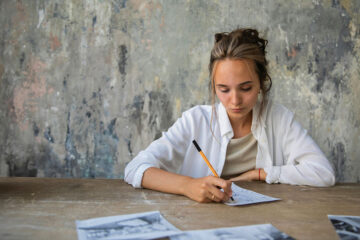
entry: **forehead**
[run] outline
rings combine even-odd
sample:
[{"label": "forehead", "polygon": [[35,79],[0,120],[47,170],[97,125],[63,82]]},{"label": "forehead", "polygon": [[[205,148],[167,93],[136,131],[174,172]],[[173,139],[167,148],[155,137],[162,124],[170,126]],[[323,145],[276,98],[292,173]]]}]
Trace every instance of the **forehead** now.
[{"label": "forehead", "polygon": [[245,81],[253,81],[257,79],[257,75],[255,71],[255,64],[252,60],[248,60],[244,59],[245,60],[231,59],[224,59],[226,60],[221,60],[216,63],[214,70],[214,80],[217,82],[222,81],[220,82],[227,81],[225,82],[232,81],[242,82]]}]

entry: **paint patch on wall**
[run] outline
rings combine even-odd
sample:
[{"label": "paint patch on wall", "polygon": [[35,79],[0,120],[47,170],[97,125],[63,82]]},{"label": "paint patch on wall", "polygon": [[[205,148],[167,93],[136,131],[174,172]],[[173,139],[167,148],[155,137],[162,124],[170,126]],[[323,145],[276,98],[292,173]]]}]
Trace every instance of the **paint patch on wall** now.
[{"label": "paint patch on wall", "polygon": [[1,88],[2,78],[2,77],[4,73],[4,67],[0,62],[0,86]]},{"label": "paint patch on wall", "polygon": [[344,173],[346,169],[346,160],[347,158],[345,148],[343,143],[340,142],[336,143],[332,149],[332,155],[333,161],[335,165],[336,182],[342,182],[345,180],[344,175]]},{"label": "paint patch on wall", "polygon": [[126,82],[125,80],[126,76],[126,68],[128,56],[128,51],[126,46],[124,45],[120,45],[118,49],[119,53],[118,60],[118,68],[121,75],[122,81],[122,88],[125,88]]},{"label": "paint patch on wall", "polygon": [[35,137],[37,137],[38,136],[40,131],[36,123],[34,121],[33,126],[33,132]]},{"label": "paint patch on wall", "polygon": [[47,127],[44,133],[44,135],[45,139],[51,143],[55,143],[54,137],[52,136],[51,131],[51,127]]},{"label": "paint patch on wall", "polygon": [[24,130],[28,128],[28,120],[26,119],[26,115],[28,112],[33,113],[38,110],[37,104],[37,100],[42,97],[48,92],[44,73],[46,66],[44,62],[37,59],[32,59],[29,67],[28,71],[24,73],[26,80],[19,86],[14,89],[13,96],[13,109],[10,110],[15,114],[15,119],[20,129]]},{"label": "paint patch on wall", "polygon": [[58,37],[54,35],[51,34],[50,37],[49,42],[50,40],[50,46],[51,50],[55,51],[56,50],[61,47],[61,43]]},{"label": "paint patch on wall", "polygon": [[71,121],[70,115],[71,117],[70,111],[68,111],[67,118],[66,136],[65,143],[65,149],[66,153],[65,158],[65,176],[68,177],[73,177],[77,176],[76,172],[77,162],[81,157],[77,150],[74,142],[74,138],[71,129],[71,124],[70,119]]},{"label": "paint patch on wall", "polygon": [[29,158],[28,158],[24,161],[15,161],[13,160],[17,157],[14,155],[10,155],[6,162],[7,162],[8,166],[8,176],[15,177],[35,177],[37,176],[37,172],[36,165],[33,159]]}]

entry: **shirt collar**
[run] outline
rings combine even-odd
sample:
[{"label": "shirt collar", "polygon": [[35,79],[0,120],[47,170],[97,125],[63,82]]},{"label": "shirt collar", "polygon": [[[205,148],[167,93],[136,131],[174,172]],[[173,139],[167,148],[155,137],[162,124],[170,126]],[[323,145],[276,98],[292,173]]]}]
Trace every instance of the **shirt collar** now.
[{"label": "shirt collar", "polygon": [[220,129],[221,138],[222,137],[225,135],[230,133],[232,139],[233,134],[233,130],[225,108],[221,102],[218,105],[217,110],[218,108],[218,117]]},{"label": "shirt collar", "polygon": [[[225,108],[221,102],[219,102],[217,108],[218,116],[221,138],[225,135],[229,135],[229,138],[232,138],[234,134],[233,131],[228,115]],[[261,126],[265,126],[264,116],[266,116],[267,106],[267,104],[264,105],[262,116],[259,116],[259,112],[261,108],[261,103],[262,102],[258,101],[253,108],[252,121],[251,131],[254,132],[257,128]]]}]

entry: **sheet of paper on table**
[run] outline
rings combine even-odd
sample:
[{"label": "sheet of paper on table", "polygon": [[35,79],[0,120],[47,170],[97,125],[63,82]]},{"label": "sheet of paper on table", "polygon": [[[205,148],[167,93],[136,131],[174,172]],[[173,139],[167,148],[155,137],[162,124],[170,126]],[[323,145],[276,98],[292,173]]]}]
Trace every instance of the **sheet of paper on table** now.
[{"label": "sheet of paper on table", "polygon": [[232,186],[233,195],[232,196],[234,200],[233,202],[230,198],[229,201],[225,202],[226,205],[232,206],[245,205],[258,203],[275,201],[280,200],[279,198],[275,198],[261,194],[257,193],[253,191],[242,188],[238,186],[233,183]]},{"label": "sheet of paper on table", "polygon": [[264,224],[244,226],[224,228],[208,229],[203,230],[187,231],[183,232],[176,228],[163,217],[157,210],[153,212],[148,212],[135,214],[116,216],[97,218],[79,221],[76,221],[78,236],[78,240],[109,240],[140,239],[155,239],[168,237],[172,240],[177,240],[196,239],[200,240],[241,239],[245,239],[249,240],[254,239],[283,239],[292,240],[293,238],[280,231],[270,224]]},{"label": "sheet of paper on table", "polygon": [[211,229],[203,230],[187,231],[180,234],[176,235],[170,237],[171,240],[191,240],[189,239],[205,240],[240,239],[252,240],[263,239],[290,240],[295,239],[282,232],[270,224],[262,224],[258,225],[254,225],[235,227],[225,228]]},{"label": "sheet of paper on table", "polygon": [[160,213],[158,210],[153,212],[149,212],[134,214],[108,217],[96,218],[86,220],[76,221],[77,232],[79,240],[97,240],[101,239],[112,240],[119,239],[117,240],[126,239],[152,239],[166,237],[177,234],[181,231],[168,222]]}]

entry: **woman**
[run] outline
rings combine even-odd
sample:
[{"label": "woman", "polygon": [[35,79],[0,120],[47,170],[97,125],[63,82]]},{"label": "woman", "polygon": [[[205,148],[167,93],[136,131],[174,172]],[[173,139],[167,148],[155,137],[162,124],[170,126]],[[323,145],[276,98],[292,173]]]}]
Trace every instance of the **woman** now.
[{"label": "woman", "polygon": [[[125,181],[136,187],[142,187],[165,192],[184,195],[198,202],[216,202],[227,201],[232,194],[231,189],[231,182],[244,180],[251,181],[256,180],[271,183],[280,183],[317,186],[332,186],[335,181],[334,172],[329,162],[313,140],[294,118],[294,114],[281,105],[272,103],[268,98],[269,91],[271,87],[271,79],[267,71],[266,49],[267,41],[259,37],[257,31],[252,29],[237,29],[229,33],[220,33],[215,35],[215,43],[211,53],[209,68],[212,97],[212,106],[197,106],[185,112],[163,136],[155,141],[145,150],[140,152],[127,166],[125,170]],[[214,168],[221,178],[214,177],[197,150],[191,143],[195,139]],[[219,99],[219,103],[215,103],[215,97]]]}]

